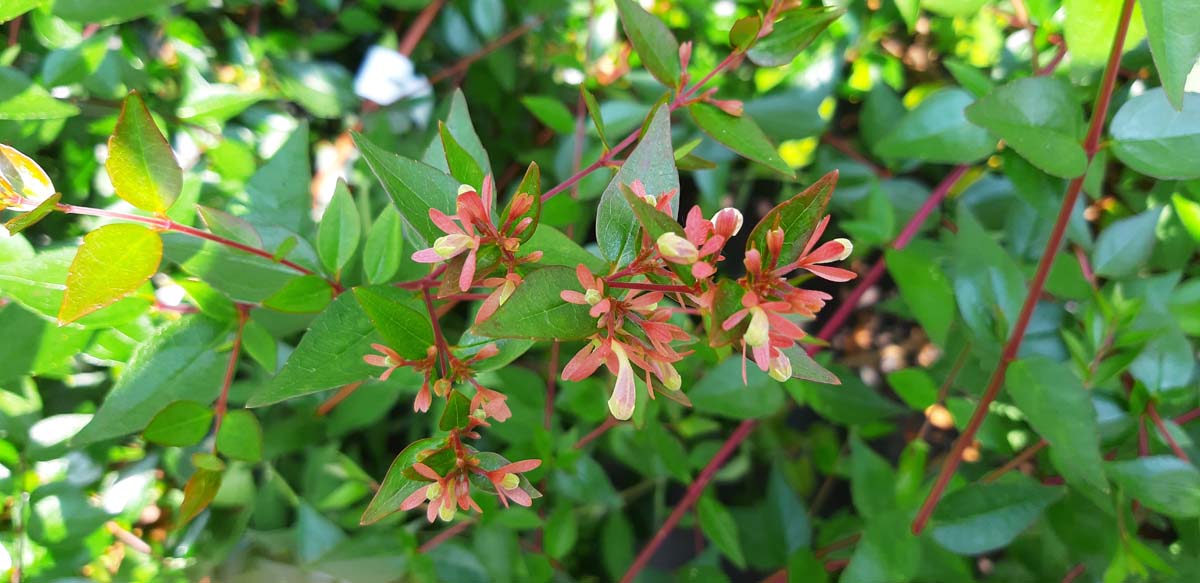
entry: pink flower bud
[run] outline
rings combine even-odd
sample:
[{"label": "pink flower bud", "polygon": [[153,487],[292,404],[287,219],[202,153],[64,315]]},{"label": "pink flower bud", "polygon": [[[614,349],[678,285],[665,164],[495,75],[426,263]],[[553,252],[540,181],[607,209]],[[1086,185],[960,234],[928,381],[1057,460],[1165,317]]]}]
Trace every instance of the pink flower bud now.
[{"label": "pink flower bud", "polygon": [[666,232],[658,238],[656,243],[659,251],[665,259],[674,263],[689,264],[695,263],[699,258],[699,252],[697,248],[693,243],[673,232]]},{"label": "pink flower bud", "polygon": [[711,222],[713,225],[715,233],[727,239],[731,238],[739,232],[743,224],[743,215],[737,208],[724,208],[712,216]]},{"label": "pink flower bud", "polygon": [[463,251],[473,247],[475,243],[473,238],[464,234],[452,234],[438,238],[434,243],[432,248],[436,255],[444,259],[448,259],[458,255]]},{"label": "pink flower bud", "polygon": [[768,257],[777,258],[782,250],[783,242],[784,244],[785,234],[782,228],[776,227],[768,231],[766,238]]},{"label": "pink flower bud", "polygon": [[689,65],[692,52],[692,41],[686,41],[679,46],[679,57],[682,71],[686,72]]},{"label": "pink flower bud", "polygon": [[837,238],[832,241],[832,243],[837,243],[842,246],[843,250],[832,259],[829,261],[840,261],[845,259],[851,255],[853,251],[853,245],[851,241],[845,238]]},{"label": "pink flower bud", "polygon": [[709,102],[731,116],[739,117],[743,115],[744,111],[744,105],[742,101],[738,100],[714,100],[710,99]]}]

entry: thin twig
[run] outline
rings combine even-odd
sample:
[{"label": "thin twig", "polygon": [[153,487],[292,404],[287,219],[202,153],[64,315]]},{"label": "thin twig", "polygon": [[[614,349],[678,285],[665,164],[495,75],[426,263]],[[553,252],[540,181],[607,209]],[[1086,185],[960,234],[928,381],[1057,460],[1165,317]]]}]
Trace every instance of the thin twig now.
[{"label": "thin twig", "polygon": [[1008,472],[1018,467],[1024,463],[1034,458],[1036,454],[1049,445],[1045,439],[1041,439],[1036,443],[1021,452],[1011,460],[1000,467],[985,475],[980,481],[984,483],[990,483],[995,481]]},{"label": "thin twig", "polygon": [[[214,435],[218,435],[228,407],[228,396],[236,370],[242,342],[244,329],[249,316],[249,307],[243,304],[237,304],[238,322],[228,362],[219,396],[214,408]],[[216,444],[214,440],[214,453],[216,448]]]},{"label": "thin twig", "polygon": [[1170,447],[1175,455],[1184,462],[1190,463],[1190,459],[1182,448],[1171,434],[1158,412],[1154,401],[1149,401],[1146,406],[1146,412],[1150,417],[1157,428],[1160,434]]}]

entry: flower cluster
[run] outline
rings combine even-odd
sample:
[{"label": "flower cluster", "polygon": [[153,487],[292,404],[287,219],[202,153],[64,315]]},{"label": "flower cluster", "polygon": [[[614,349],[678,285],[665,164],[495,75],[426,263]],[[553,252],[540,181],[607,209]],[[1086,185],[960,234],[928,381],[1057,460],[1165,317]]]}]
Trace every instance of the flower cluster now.
[{"label": "flower cluster", "polygon": [[[473,455],[453,434],[445,449],[454,451],[457,461],[445,475],[439,475],[434,469],[422,462],[413,463],[412,468],[419,476],[433,482],[417,489],[401,503],[400,510],[410,510],[428,501],[427,520],[432,523],[438,516],[444,521],[452,521],[459,509],[480,511],[479,505],[470,497],[472,475],[483,478],[495,492],[502,504],[507,507],[510,500],[521,506],[532,506],[532,496],[522,486],[520,474],[540,467],[541,461],[534,459],[508,463],[492,470],[485,469],[478,455]],[[422,452],[421,459],[427,459],[436,454],[438,450]]]}]

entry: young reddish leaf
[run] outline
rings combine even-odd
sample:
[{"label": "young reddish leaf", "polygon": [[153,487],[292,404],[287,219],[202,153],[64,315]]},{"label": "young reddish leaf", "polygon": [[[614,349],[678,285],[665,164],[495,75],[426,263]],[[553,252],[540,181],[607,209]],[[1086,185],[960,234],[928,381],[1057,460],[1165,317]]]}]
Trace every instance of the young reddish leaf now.
[{"label": "young reddish leaf", "polygon": [[675,87],[680,80],[679,46],[674,36],[663,22],[648,12],[636,0],[617,0],[617,6],[621,21],[627,37],[637,52],[647,70],[657,79],[668,87]]},{"label": "young reddish leaf", "polygon": [[59,325],[72,322],[81,317],[111,304],[137,290],[156,272],[162,257],[163,244],[158,233],[140,225],[132,224],[109,224],[87,234],[70,267],[62,304],[58,316]]},{"label": "young reddish leaf", "polygon": [[819,179],[803,191],[769,211],[751,232],[747,244],[747,250],[754,248],[765,251],[767,232],[775,228],[782,228],[784,232],[784,241],[780,257],[780,265],[785,264],[797,258],[822,217],[838,178],[838,171],[834,170]]},{"label": "young reddish leaf", "polygon": [[125,101],[114,132],[109,141],[109,156],[106,162],[106,168],[117,195],[137,208],[156,213],[163,213],[170,207],[182,189],[182,171],[167,141],[159,131],[147,107],[137,92],[131,92]]},{"label": "young reddish leaf", "polygon": [[257,417],[250,411],[243,409],[227,412],[216,437],[216,447],[219,452],[231,458],[249,462],[257,462],[262,459],[263,443],[263,433]]},{"label": "young reddish leaf", "polygon": [[194,445],[200,442],[208,432],[213,418],[213,411],[208,407],[195,401],[184,400],[173,402],[156,414],[144,431],[143,436],[147,441],[167,446],[184,447]]},{"label": "young reddish leaf", "polygon": [[180,515],[178,524],[181,526],[188,523],[207,507],[215,497],[220,487],[224,472],[198,468],[185,485],[184,492],[184,498],[180,508]]},{"label": "young reddish leaf", "polygon": [[564,266],[549,266],[530,273],[508,300],[486,321],[476,326],[473,333],[494,338],[514,338],[571,340],[584,338],[596,332],[596,319],[588,315],[589,307],[566,302],[559,296],[563,290],[582,291],[575,270]]},{"label": "young reddish leaf", "polygon": [[61,199],[61,193],[54,193],[39,204],[35,208],[8,221],[4,225],[10,235],[16,234],[37,223],[50,213],[54,211],[55,207]]}]

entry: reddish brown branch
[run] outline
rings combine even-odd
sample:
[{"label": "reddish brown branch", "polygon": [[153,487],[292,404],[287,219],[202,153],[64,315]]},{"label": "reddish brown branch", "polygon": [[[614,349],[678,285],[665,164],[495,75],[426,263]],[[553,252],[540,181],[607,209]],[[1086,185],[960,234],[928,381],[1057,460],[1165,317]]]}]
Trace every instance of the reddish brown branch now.
[{"label": "reddish brown branch", "polygon": [[365,381],[358,381],[343,386],[332,396],[326,401],[319,406],[316,412],[317,416],[325,416],[334,408],[357,390]]},{"label": "reddish brown branch", "polygon": [[1171,434],[1157,410],[1155,403],[1152,401],[1147,403],[1146,408],[1146,412],[1150,417],[1157,428],[1159,433],[1167,443],[1177,457],[1183,461],[1190,463],[1190,460],[1186,453]]},{"label": "reddish brown branch", "polygon": [[[242,342],[245,325],[248,319],[249,307],[243,304],[237,304],[238,322],[232,346],[220,393],[214,408],[214,435],[218,434],[228,407],[228,396],[236,370]],[[214,441],[214,451],[217,446]]]}]

